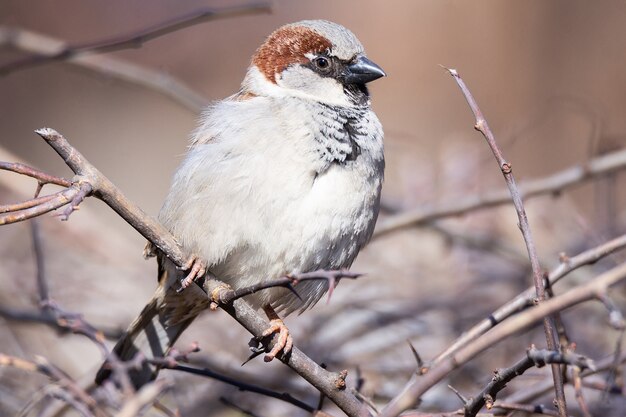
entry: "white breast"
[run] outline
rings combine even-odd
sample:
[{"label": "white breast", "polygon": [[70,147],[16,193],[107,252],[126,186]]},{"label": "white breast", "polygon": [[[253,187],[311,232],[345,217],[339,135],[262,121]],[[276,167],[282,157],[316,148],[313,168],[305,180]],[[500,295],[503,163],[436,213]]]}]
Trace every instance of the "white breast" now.
[{"label": "white breast", "polygon": [[[188,250],[194,252],[209,262],[210,271],[234,287],[245,286],[293,272],[350,267],[359,250],[369,239],[377,216],[383,167],[382,132],[377,119],[371,111],[365,123],[366,136],[361,147],[361,155],[354,161],[330,164],[320,159],[316,110],[300,99],[289,101],[258,97],[240,102],[224,101],[210,111],[196,134],[196,141],[176,175],[170,192],[159,217]],[[301,283],[296,289],[306,304],[283,289],[266,290],[251,300],[257,307],[269,303],[288,312],[314,304],[327,289],[324,282]]]}]

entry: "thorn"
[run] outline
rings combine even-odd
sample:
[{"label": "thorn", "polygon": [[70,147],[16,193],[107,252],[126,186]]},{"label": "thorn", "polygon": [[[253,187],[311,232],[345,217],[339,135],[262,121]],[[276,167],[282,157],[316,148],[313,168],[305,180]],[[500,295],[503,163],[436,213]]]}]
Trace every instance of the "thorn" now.
[{"label": "thorn", "polygon": [[329,276],[328,279],[329,287],[328,289],[327,304],[329,304],[337,282],[334,276]]},{"label": "thorn", "polygon": [[423,365],[423,361],[415,348],[412,344],[410,340],[407,339],[407,342],[412,352],[417,363],[417,365],[419,369],[419,373],[422,374]]},{"label": "thorn", "polygon": [[453,386],[449,385],[448,384],[448,388],[456,394],[463,404],[464,405],[470,402],[469,401],[469,400],[465,397],[456,389]]},{"label": "thorn", "polygon": [[303,301],[302,297],[299,295],[294,286],[291,283],[286,286],[286,288],[289,290],[301,301]]}]

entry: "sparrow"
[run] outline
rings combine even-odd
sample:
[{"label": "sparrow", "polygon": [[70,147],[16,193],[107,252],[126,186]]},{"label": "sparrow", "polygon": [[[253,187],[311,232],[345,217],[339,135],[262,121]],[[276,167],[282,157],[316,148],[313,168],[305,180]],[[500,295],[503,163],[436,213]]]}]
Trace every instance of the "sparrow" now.
[{"label": "sparrow", "polygon": [[[381,124],[370,106],[370,97],[366,84],[386,75],[380,67],[366,57],[363,46],[352,32],[338,24],[323,20],[307,20],[280,27],[269,36],[253,56],[239,92],[208,107],[192,135],[188,153],[175,174],[169,193],[159,214],[159,219],[177,239],[184,250],[206,262],[208,273],[236,289],[289,274],[323,269],[334,270],[350,267],[358,253],[371,237],[378,214],[384,169],[383,134]],[[185,273],[162,254],[158,254],[158,287],[153,297],[114,348],[115,353],[121,360],[130,360],[140,352],[147,358],[164,357],[180,335],[198,315],[210,305],[207,294],[196,284],[179,291]],[[293,341],[281,318],[295,311],[303,312],[316,304],[328,289],[328,283],[322,280],[296,283],[294,292],[284,288],[266,289],[245,298],[254,308],[265,310],[271,325],[263,335],[280,334],[277,343],[265,357],[266,362],[290,351]],[[144,363],[141,369],[131,371],[130,376],[136,388],[157,377],[158,367]],[[105,363],[95,379],[99,384],[109,377],[110,371]]]}]

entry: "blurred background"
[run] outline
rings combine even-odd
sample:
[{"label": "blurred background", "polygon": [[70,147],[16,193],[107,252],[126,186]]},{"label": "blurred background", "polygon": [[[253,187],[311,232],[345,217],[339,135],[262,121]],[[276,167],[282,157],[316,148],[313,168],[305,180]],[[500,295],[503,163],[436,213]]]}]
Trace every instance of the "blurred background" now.
[{"label": "blurred background", "polygon": [[[66,165],[32,130],[48,125],[60,132],[131,199],[152,215],[157,214],[199,115],[199,103],[220,99],[237,92],[255,48],[278,26],[299,20],[323,18],[340,23],[352,30],[364,44],[369,57],[385,69],[388,77],[371,84],[373,107],[384,125],[387,165],[381,222],[395,211],[431,207],[502,189],[505,184],[484,140],[473,128],[474,119],[454,81],[439,65],[457,68],[477,99],[519,182],[537,179],[619,149],[626,145],[626,1],[548,1],[318,1],[314,2],[273,0],[271,13],[219,19],[191,26],[133,48],[100,55],[122,66],[133,66],[175,79],[195,94],[190,102],[182,102],[163,92],[70,62],[55,62],[0,74],[0,160],[20,161],[57,175],[72,177]],[[382,405],[399,390],[416,367],[406,340],[410,340],[424,359],[432,358],[469,327],[532,283],[513,206],[502,206],[380,236],[363,251],[352,269],[367,274],[356,281],[342,282],[328,305],[323,302],[302,316],[287,319],[298,347],[333,370],[349,369],[351,384],[361,374],[364,394]],[[137,315],[155,288],[156,262],[142,260],[143,238],[100,201],[88,199],[67,223],[46,215],[41,222],[51,296],[64,308],[82,313],[95,325],[122,330]],[[0,1],[0,23],[5,31],[0,51],[0,67],[30,55],[12,45],[7,29],[21,29],[71,44],[81,44],[128,34],[200,8],[251,4],[244,1],[154,0],[87,2],[78,0]],[[619,171],[558,194],[529,200],[527,209],[543,268],[556,267],[561,251],[571,255],[625,232],[626,175]],[[203,351],[193,356],[195,363],[286,392],[315,405],[317,392],[279,363],[265,364],[258,360],[239,367],[248,355],[248,335],[222,312],[212,312],[195,322],[178,344],[183,348],[197,339]],[[22,357],[43,356],[87,385],[102,360],[97,347],[79,336],[62,335],[44,326],[0,318],[0,351]],[[229,416],[241,413],[217,401],[221,395],[263,415],[301,415],[302,410],[206,379],[165,370],[162,375],[178,382],[163,401],[180,408],[183,416]],[[28,223],[0,227],[0,307],[14,309],[36,308],[35,269]],[[508,366],[520,358],[532,341],[545,346],[541,329],[511,339],[471,363],[447,381],[469,396],[481,391],[494,368]],[[610,355],[619,336],[606,325],[606,315],[599,306],[585,305],[564,315],[579,351],[596,359]],[[15,370],[0,369],[0,415],[15,415],[47,380]],[[0,171],[0,204],[29,199],[36,182]],[[450,412],[461,405],[443,383],[425,396],[424,408]],[[625,259],[619,253],[559,284],[557,293]],[[590,404],[605,415],[621,415],[620,401],[604,402],[590,392]],[[544,370],[534,370],[517,381],[522,387],[547,378]],[[551,395],[535,400],[551,405]],[[622,302],[623,290],[615,298]]]}]

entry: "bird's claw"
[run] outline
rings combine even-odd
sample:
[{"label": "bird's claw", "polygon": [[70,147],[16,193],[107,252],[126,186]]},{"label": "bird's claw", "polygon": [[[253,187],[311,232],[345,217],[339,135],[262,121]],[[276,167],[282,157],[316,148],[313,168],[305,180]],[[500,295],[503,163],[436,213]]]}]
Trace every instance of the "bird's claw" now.
[{"label": "bird's claw", "polygon": [[195,280],[204,276],[206,272],[206,264],[203,260],[196,256],[192,256],[181,269],[189,272],[185,278],[180,282],[182,290],[190,286]]},{"label": "bird's claw", "polygon": [[291,351],[293,344],[293,340],[285,323],[279,317],[274,319],[270,320],[270,327],[263,332],[261,336],[266,337],[278,332],[278,337],[273,347],[269,353],[265,355],[264,360],[266,362],[270,362],[282,351],[284,356]]}]

